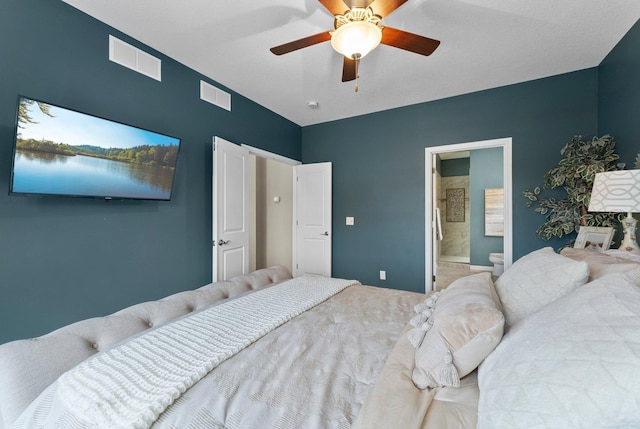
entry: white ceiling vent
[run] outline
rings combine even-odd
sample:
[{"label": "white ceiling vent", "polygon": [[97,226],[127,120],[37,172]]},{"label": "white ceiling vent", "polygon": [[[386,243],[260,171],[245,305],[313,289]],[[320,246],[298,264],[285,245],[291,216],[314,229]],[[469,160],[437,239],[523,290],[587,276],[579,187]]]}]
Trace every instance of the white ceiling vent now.
[{"label": "white ceiling vent", "polygon": [[109,34],[109,59],[114,62],[157,80],[161,82],[161,60],[123,41],[118,39]]},{"label": "white ceiling vent", "polygon": [[225,109],[231,112],[231,95],[228,93],[216,87],[201,80],[200,83],[200,98],[203,100]]}]

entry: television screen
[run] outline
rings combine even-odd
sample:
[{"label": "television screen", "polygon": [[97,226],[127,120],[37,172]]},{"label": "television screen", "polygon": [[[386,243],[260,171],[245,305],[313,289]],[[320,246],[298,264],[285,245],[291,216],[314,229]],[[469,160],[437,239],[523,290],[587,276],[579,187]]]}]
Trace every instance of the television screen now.
[{"label": "television screen", "polygon": [[10,194],[23,194],[105,198],[110,199],[133,199],[170,200],[171,196],[180,144],[180,139],[82,113],[44,102],[19,96]]}]

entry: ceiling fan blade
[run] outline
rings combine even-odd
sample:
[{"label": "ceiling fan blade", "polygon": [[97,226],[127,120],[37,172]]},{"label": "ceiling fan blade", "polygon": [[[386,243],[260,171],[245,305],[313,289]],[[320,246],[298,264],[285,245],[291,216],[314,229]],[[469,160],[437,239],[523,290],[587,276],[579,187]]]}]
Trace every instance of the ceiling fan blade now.
[{"label": "ceiling fan blade", "polygon": [[346,82],[351,81],[356,79],[356,60],[347,58],[343,56],[344,59],[343,64],[342,82]]},{"label": "ceiling fan blade", "polygon": [[350,7],[342,0],[317,0],[333,15],[344,14]]},{"label": "ceiling fan blade", "polygon": [[440,41],[389,27],[384,27],[382,31],[382,39],[380,43],[427,56],[433,53],[439,45]]},{"label": "ceiling fan blade", "polygon": [[323,32],[297,40],[281,45],[274,47],[269,50],[276,55],[281,55],[310,46],[330,40],[331,36],[328,31]]},{"label": "ceiling fan blade", "polygon": [[374,0],[372,4],[370,5],[373,10],[374,14],[375,14],[383,18],[401,6],[409,0]]}]

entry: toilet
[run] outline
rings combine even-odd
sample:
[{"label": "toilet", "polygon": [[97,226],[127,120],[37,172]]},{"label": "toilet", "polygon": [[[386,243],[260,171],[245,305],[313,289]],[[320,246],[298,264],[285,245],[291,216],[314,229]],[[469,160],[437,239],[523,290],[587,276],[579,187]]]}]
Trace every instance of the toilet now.
[{"label": "toilet", "polygon": [[502,253],[490,253],[489,257],[489,261],[494,264],[493,271],[493,275],[496,276],[500,276],[504,271],[504,254]]}]

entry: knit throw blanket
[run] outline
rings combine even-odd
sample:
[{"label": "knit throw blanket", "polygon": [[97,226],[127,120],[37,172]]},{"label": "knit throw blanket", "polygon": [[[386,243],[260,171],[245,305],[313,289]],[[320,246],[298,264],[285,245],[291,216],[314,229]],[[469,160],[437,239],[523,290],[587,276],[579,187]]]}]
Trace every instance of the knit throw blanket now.
[{"label": "knit throw blanket", "polygon": [[271,287],[254,292],[181,319],[146,333],[83,362],[59,378],[58,395],[78,420],[87,423],[92,427],[119,428],[149,428],[162,412],[183,393],[219,364],[277,327],[357,282],[348,280],[306,276],[296,278]]}]

